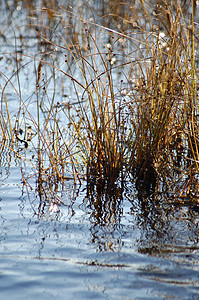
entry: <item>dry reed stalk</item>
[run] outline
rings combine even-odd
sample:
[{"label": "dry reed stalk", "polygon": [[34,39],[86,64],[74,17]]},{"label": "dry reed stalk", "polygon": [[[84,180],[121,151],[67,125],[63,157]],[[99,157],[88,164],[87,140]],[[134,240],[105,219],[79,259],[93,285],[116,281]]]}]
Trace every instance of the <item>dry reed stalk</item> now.
[{"label": "dry reed stalk", "polygon": [[[72,81],[74,102],[67,105],[65,115],[71,124],[67,140],[58,119],[59,111],[59,105],[54,105],[54,99],[49,100],[48,112],[43,126],[40,125],[41,103],[37,97],[37,106],[38,110],[37,121],[33,119],[27,107],[23,103],[25,109],[34,125],[38,138],[39,158],[39,172],[63,180],[66,166],[70,164],[75,178],[79,179],[79,174],[87,176],[88,186],[97,186],[101,188],[113,185],[117,182],[123,182],[124,178],[133,175],[136,179],[138,188],[146,186],[154,191],[159,188],[158,181],[166,182],[172,192],[176,191],[180,194],[193,194],[198,192],[197,177],[199,165],[198,132],[198,70],[196,64],[196,51],[198,43],[195,37],[198,31],[194,23],[195,1],[192,1],[192,14],[189,23],[179,1],[173,0],[168,3],[163,0],[160,6],[154,7],[141,0],[138,6],[143,15],[138,19],[137,30],[137,36],[131,35],[122,28],[123,32],[118,32],[114,29],[84,20],[73,11],[64,11],[68,16],[68,20],[64,19],[53,9],[40,10],[50,15],[51,22],[47,25],[41,24],[40,39],[53,47],[57,47],[66,53],[65,57],[69,56],[79,72],[78,78],[71,73],[68,59],[64,60],[69,67],[69,71],[65,71],[60,67],[48,62],[46,58],[51,52],[47,52],[40,58],[34,58],[39,64],[37,70],[37,77],[38,93],[41,82],[41,69],[45,65],[51,66],[55,71],[59,71]],[[114,79],[116,69],[120,70],[129,87],[129,95],[124,98],[116,86]],[[64,28],[70,27],[71,36],[64,37],[54,29],[50,28],[53,18],[59,21]],[[114,65],[115,58],[114,47],[123,39],[124,47],[124,54],[116,53],[116,57],[122,56],[121,61]],[[82,24],[81,35],[76,32],[78,25],[74,22]],[[52,39],[54,34],[60,41],[60,45]],[[134,22],[128,21],[128,26],[135,28]],[[31,25],[38,31],[39,26],[35,23]],[[46,158],[49,164],[48,168],[44,167]],[[115,40],[112,44],[107,40]],[[185,185],[181,183],[184,179]]]}]

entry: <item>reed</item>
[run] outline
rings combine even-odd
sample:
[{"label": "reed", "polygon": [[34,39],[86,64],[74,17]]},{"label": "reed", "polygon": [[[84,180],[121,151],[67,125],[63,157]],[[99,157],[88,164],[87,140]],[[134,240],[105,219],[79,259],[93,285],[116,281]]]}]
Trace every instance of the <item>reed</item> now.
[{"label": "reed", "polygon": [[[140,42],[141,48],[137,54],[137,59],[132,61],[130,54],[126,55],[126,62],[118,65],[117,68],[128,67],[130,62],[130,72],[125,74],[126,81],[130,87],[133,78],[133,87],[129,89],[124,103],[120,94],[119,98],[114,86],[112,61],[113,55],[112,44],[108,48],[100,46],[100,40],[93,28],[86,28],[87,48],[84,53],[79,49],[78,56],[81,63],[81,70],[85,85],[85,90],[81,98],[77,97],[79,105],[73,118],[70,111],[69,117],[74,127],[81,158],[87,169],[87,182],[115,182],[119,178],[132,174],[136,180],[138,189],[145,187],[154,189],[157,185],[157,181],[162,181],[166,183],[171,192],[177,191],[179,195],[190,194],[190,186],[194,186],[193,195],[198,192],[198,185],[195,184],[198,171],[198,134],[197,115],[198,111],[197,90],[198,75],[195,64],[195,57],[194,6],[192,5],[192,16],[187,24],[180,2],[173,1],[169,4],[163,1],[160,7],[155,10],[153,14],[149,14],[147,5],[141,0],[142,9],[145,13],[145,27],[138,26],[141,36]],[[131,38],[124,33],[120,33],[110,29],[104,28],[112,37],[127,39],[133,44],[135,40]],[[100,50],[105,48],[105,54]],[[100,66],[104,69],[98,72]]]},{"label": "reed", "polygon": [[69,118],[74,128],[79,150],[78,154],[81,162],[83,162],[86,168],[87,180],[88,184],[113,184],[119,178],[123,178],[123,170],[126,163],[126,149],[125,142],[127,138],[126,133],[125,124],[124,107],[115,94],[112,70],[112,50],[102,43],[105,53],[101,52],[98,38],[93,36],[89,29],[86,28],[87,39],[88,43],[86,56],[82,52],[79,48],[78,53],[82,75],[85,83],[85,90],[80,98],[77,94],[78,103],[73,117],[70,109],[69,112]]},{"label": "reed", "polygon": [[[162,190],[165,185],[171,194],[195,197],[198,193],[199,152],[198,143],[198,26],[194,21],[197,2],[193,0],[182,7],[179,1],[158,1],[156,6],[141,0],[135,9],[133,21],[125,9],[123,15],[110,14],[108,20],[114,15],[114,29],[103,21],[103,25],[97,23],[94,18],[90,21],[86,21],[71,8],[67,10],[61,8],[65,18],[53,8],[44,8],[40,12],[49,15],[51,20],[48,24],[30,24],[50,49],[56,47],[65,54],[65,64],[63,68],[49,61],[53,51],[48,51],[39,58],[33,57],[36,67],[37,118],[35,120],[24,103],[24,108],[34,127],[37,137],[37,149],[39,165],[39,173],[50,179],[55,178],[59,181],[66,179],[71,171],[75,182],[85,178],[91,194],[93,186],[100,190],[110,190],[117,184],[123,185],[125,181],[135,180],[138,190],[147,189],[153,192]],[[55,103],[55,97],[49,98],[47,81],[41,81],[41,70],[46,65],[53,70],[51,78],[56,86],[56,72],[59,72],[71,82],[72,99],[65,102]],[[58,20],[65,32],[59,33],[56,27],[51,28],[52,20]],[[43,90],[43,98],[47,99],[44,110],[39,96]],[[122,20],[126,22],[116,30],[116,19],[119,25]],[[64,117],[65,127],[59,121],[60,114]],[[5,120],[0,125],[5,127]],[[115,8],[120,7],[117,1]],[[9,108],[7,114],[9,121]]]},{"label": "reed", "polygon": [[[163,180],[169,182],[169,188],[176,192],[180,190],[180,195],[186,194],[190,194],[190,185],[194,186],[194,193],[198,193],[198,185],[195,184],[198,171],[198,145],[197,114],[198,106],[197,101],[196,80],[198,83],[198,75],[196,71],[194,53],[195,53],[194,40],[194,9],[192,5],[192,17],[187,25],[186,20],[179,2],[172,1],[169,6],[166,2],[162,1],[162,5],[159,11],[156,12],[156,21],[159,25],[155,33],[152,20],[149,16],[149,24],[151,24],[151,34],[150,39],[147,35],[147,44],[151,46],[147,48],[147,52],[151,57],[150,62],[140,67],[142,76],[138,76],[138,80],[136,90],[134,95],[133,106],[137,100],[136,113],[133,118],[133,124],[135,135],[135,141],[131,155],[135,158],[134,162],[138,183],[150,179],[154,183],[158,175]],[[181,182],[186,181],[187,176],[189,183],[183,188],[183,184],[175,181],[173,174],[179,174],[179,169]],[[146,12],[146,7],[143,2],[144,9]],[[188,162],[189,168],[186,167]]]}]

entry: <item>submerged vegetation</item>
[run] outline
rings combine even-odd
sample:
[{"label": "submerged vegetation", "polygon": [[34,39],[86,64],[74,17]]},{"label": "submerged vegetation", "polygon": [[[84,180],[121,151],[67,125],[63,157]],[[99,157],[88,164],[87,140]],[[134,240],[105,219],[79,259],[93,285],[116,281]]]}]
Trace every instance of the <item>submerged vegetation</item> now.
[{"label": "submerged vegetation", "polygon": [[[12,150],[16,157],[30,162],[34,169],[40,194],[44,195],[46,186],[58,185],[67,180],[81,181],[86,180],[88,197],[92,198],[93,192],[102,195],[104,191],[121,199],[122,188],[127,181],[135,182],[138,191],[142,197],[163,192],[172,197],[186,197],[198,199],[199,193],[198,175],[199,171],[199,151],[198,96],[199,80],[198,66],[199,62],[198,39],[199,25],[195,20],[197,5],[196,1],[156,1],[149,2],[140,0],[130,7],[128,3],[102,1],[101,15],[87,4],[82,4],[81,9],[89,11],[87,20],[81,16],[80,7],[60,6],[53,1],[42,2],[41,9],[34,10],[34,1],[26,1],[31,12],[28,25],[39,38],[38,53],[30,55],[23,51],[10,54],[16,61],[16,68],[11,76],[1,73],[4,82],[1,86],[1,109],[0,128],[2,136],[0,147],[1,158]],[[20,74],[30,63],[35,65],[35,92],[25,101],[20,84]],[[14,91],[19,99],[18,111],[13,112],[6,97],[8,87]],[[28,183],[31,176],[23,173],[24,182]],[[92,200],[96,207],[100,205],[100,199]],[[62,94],[57,96],[58,87]],[[24,145],[24,150],[18,150]],[[58,61],[57,56],[63,60]]]}]

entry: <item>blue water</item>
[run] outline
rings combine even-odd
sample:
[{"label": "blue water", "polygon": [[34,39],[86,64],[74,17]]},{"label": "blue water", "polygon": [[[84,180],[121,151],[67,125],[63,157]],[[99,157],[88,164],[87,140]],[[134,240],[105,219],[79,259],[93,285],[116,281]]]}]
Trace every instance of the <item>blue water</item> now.
[{"label": "blue water", "polygon": [[[163,231],[158,240],[157,229],[144,226],[144,217],[141,224],[139,204],[135,200],[133,205],[125,198],[122,203],[123,209],[120,220],[120,226],[116,227],[109,223],[102,225],[94,222],[92,209],[88,207],[88,202],[83,187],[72,205],[67,193],[62,192],[62,199],[63,203],[52,211],[49,204],[40,212],[38,199],[35,192],[29,193],[22,185],[18,166],[11,166],[7,176],[5,168],[1,167],[2,176],[0,183],[0,224],[1,228],[0,243],[0,299],[51,299],[55,297],[59,299],[185,299],[199,299],[199,268],[198,213],[188,211],[186,207],[177,208],[167,219],[167,233]],[[156,219],[157,228],[164,221]],[[192,220],[188,219],[192,212]]]}]

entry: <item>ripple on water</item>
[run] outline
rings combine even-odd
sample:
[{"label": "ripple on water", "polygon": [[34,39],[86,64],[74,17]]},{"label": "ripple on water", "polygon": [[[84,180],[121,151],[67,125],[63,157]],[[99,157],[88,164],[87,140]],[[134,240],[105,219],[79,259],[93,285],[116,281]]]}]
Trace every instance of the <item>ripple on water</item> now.
[{"label": "ripple on water", "polygon": [[[13,299],[17,300],[30,299],[50,299],[54,297],[70,300],[103,299],[113,300],[146,299],[199,299],[199,256],[198,245],[195,238],[197,215],[192,213],[192,219],[188,222],[187,218],[183,219],[177,210],[169,215],[170,221],[162,216],[161,222],[165,222],[166,230],[162,230],[162,235],[156,236],[161,230],[161,223],[155,223],[156,232],[149,226],[150,222],[146,225],[138,221],[139,209],[130,217],[131,204],[123,202],[124,208],[120,227],[109,226],[105,224],[95,224],[93,216],[87,205],[82,205],[84,194],[75,200],[72,213],[68,206],[60,206],[60,212],[52,214],[35,214],[34,210],[38,207],[37,199],[30,198],[22,192],[18,172],[13,168],[9,178],[7,178],[1,186],[0,217],[1,232],[0,239],[0,295],[2,299]],[[98,246],[104,244],[111,245],[104,250]],[[177,223],[179,217],[179,228]],[[111,246],[115,243],[115,247]]]}]

